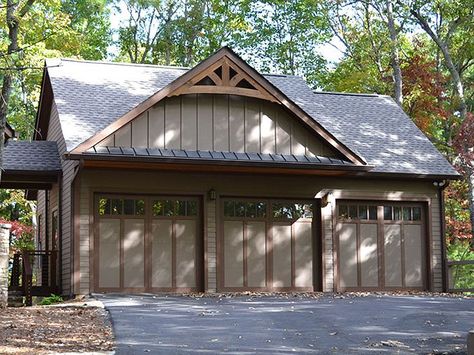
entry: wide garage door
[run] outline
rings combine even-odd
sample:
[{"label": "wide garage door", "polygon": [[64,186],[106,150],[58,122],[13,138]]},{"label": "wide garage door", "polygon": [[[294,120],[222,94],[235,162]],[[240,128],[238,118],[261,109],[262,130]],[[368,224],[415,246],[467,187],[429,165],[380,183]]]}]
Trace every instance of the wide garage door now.
[{"label": "wide garage door", "polygon": [[220,269],[220,291],[268,290],[312,290],[317,282],[314,270],[318,263],[313,263],[315,253],[318,248],[314,241],[314,223],[313,214],[314,206],[313,202],[297,201],[280,201],[256,199],[237,199],[227,198],[222,200],[221,210]]},{"label": "wide garage door", "polygon": [[426,265],[427,261],[426,250],[426,234],[424,205],[415,203],[380,203],[339,201],[337,205],[336,247],[338,272],[338,290],[413,289],[427,289]]},{"label": "wide garage door", "polygon": [[156,196],[152,197],[128,196],[98,196],[96,200],[95,245],[95,291],[100,292],[129,292],[162,291],[181,292],[202,290],[202,252],[199,222],[199,202],[197,198],[169,197]]}]

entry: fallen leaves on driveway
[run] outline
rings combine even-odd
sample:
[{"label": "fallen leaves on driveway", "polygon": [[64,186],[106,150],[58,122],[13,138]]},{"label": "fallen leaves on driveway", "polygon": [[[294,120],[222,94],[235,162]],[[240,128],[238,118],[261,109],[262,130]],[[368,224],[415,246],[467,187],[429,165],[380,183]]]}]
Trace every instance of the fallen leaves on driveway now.
[{"label": "fallen leaves on driveway", "polygon": [[113,347],[113,335],[111,327],[103,309],[95,307],[81,307],[71,306],[67,307],[35,306],[34,307],[12,308],[0,309],[0,354],[45,354],[53,352],[88,352],[111,351]]}]

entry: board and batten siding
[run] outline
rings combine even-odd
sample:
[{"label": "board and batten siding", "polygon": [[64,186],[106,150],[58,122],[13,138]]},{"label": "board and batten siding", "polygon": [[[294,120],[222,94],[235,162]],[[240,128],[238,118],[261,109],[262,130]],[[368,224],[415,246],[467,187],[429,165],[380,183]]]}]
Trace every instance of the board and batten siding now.
[{"label": "board and batten siding", "polygon": [[87,170],[81,173],[80,194],[80,223],[79,230],[80,276],[79,293],[86,294],[92,291],[90,284],[92,278],[93,216],[91,196],[96,192],[173,195],[179,190],[181,195],[196,195],[205,196],[212,187],[217,193],[217,200],[213,201],[204,198],[204,237],[206,241],[206,263],[207,281],[205,285],[205,292],[215,292],[219,276],[217,270],[219,239],[218,219],[220,202],[220,197],[231,196],[240,197],[258,196],[269,198],[314,198],[318,192],[323,190],[331,192],[331,197],[327,206],[322,208],[323,268],[323,291],[330,292],[335,291],[333,228],[336,199],[347,198],[342,192],[350,192],[352,200],[374,199],[384,201],[420,198],[430,202],[431,236],[432,290],[441,291],[442,287],[441,252],[441,239],[437,190],[429,182],[407,182],[380,180],[374,181],[355,180],[347,178],[271,176],[240,175],[237,181],[233,175],[191,174],[164,172]]},{"label": "board and batten siding", "polygon": [[294,117],[277,104],[258,99],[229,95],[196,94],[167,98],[161,101],[153,107],[96,145],[105,146],[171,149],[221,151],[284,154],[292,154],[296,155],[340,157],[338,153],[313,132],[306,128]]},{"label": "board and batten siding", "polygon": [[[51,110],[47,139],[49,141],[55,141],[58,146],[58,150],[61,161],[63,174],[62,177],[62,194],[61,231],[60,231],[62,254],[61,252],[62,272],[62,284],[63,294],[72,294],[71,275],[73,267],[71,255],[72,249],[72,205],[71,184],[74,177],[74,172],[77,162],[63,159],[63,155],[66,151],[66,145],[60,123],[56,105],[54,101]],[[59,192],[59,188],[56,184],[50,192],[50,206],[48,212],[48,233],[52,233],[52,214],[54,210],[58,208]]]}]

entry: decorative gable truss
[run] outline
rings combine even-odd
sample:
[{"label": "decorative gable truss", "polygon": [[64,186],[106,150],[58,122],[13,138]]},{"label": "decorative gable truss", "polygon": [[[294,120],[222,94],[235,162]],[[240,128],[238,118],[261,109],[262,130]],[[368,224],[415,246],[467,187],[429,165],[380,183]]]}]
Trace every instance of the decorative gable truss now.
[{"label": "decorative gable truss", "polygon": [[251,97],[265,100],[273,102],[279,101],[265,89],[253,78],[239,67],[227,57],[223,57],[203,71],[194,77],[185,84],[167,96],[176,96],[186,94],[206,93],[209,94],[228,94]]}]

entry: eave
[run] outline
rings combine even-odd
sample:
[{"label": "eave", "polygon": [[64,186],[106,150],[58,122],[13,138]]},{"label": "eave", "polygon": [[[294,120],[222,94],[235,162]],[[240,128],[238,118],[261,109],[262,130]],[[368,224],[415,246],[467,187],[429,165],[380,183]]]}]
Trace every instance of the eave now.
[{"label": "eave", "polygon": [[222,173],[270,174],[297,175],[330,176],[334,176],[353,175],[358,173],[365,172],[373,168],[366,165],[362,166],[349,163],[345,164],[317,164],[301,163],[295,162],[290,164],[286,163],[262,161],[235,161],[208,159],[193,159],[174,157],[147,157],[106,155],[94,154],[69,154],[64,157],[73,160],[80,160],[84,168],[119,169],[172,171],[189,172]]}]

